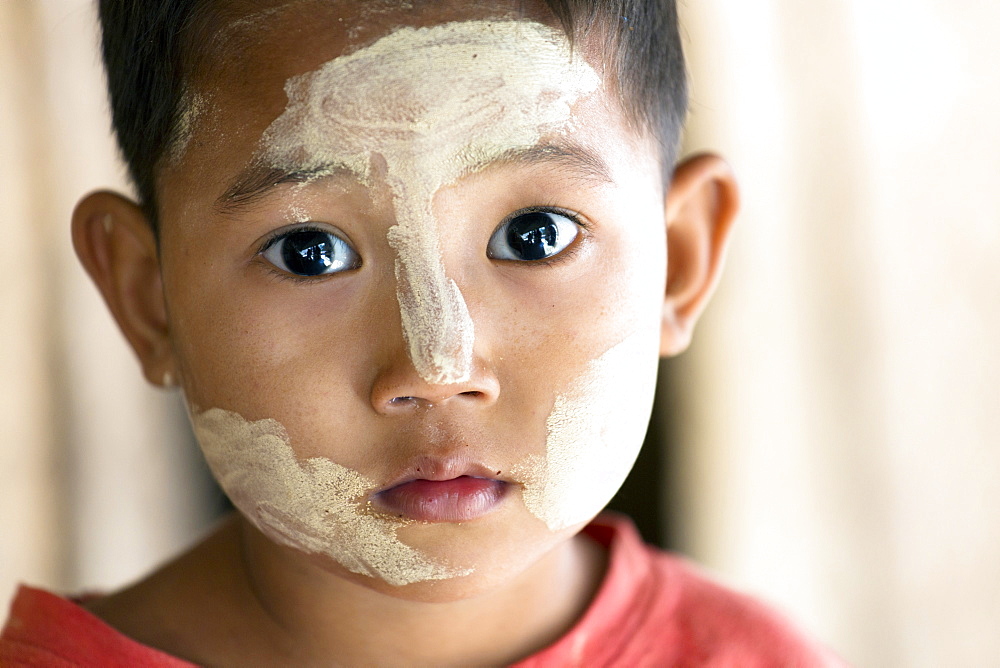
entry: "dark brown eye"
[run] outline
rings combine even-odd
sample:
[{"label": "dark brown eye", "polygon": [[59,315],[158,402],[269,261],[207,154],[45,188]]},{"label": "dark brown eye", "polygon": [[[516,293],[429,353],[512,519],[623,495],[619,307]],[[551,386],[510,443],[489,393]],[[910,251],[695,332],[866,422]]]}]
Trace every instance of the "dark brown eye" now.
[{"label": "dark brown eye", "polygon": [[500,226],[493,234],[488,244],[487,255],[494,259],[511,260],[529,262],[547,259],[565,250],[575,239],[579,231],[577,224],[567,216],[549,211],[532,211],[515,216]]},{"label": "dark brown eye", "polygon": [[355,251],[342,239],[328,231],[310,228],[291,230],[275,238],[262,253],[263,257],[278,268],[292,274],[309,277],[325,275],[356,268],[359,264],[359,259]]}]

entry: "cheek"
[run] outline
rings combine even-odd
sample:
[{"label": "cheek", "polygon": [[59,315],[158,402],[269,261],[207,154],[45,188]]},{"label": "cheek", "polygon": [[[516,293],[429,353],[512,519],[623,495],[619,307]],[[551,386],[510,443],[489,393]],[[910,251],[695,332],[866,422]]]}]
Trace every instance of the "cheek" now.
[{"label": "cheek", "polygon": [[[357,355],[344,355],[344,351],[360,351],[358,330],[361,317],[351,303],[356,299],[355,290],[344,281],[297,287],[263,275],[264,269],[253,267],[207,275],[190,274],[171,289],[171,335],[179,363],[180,379],[190,402],[197,407],[223,406],[253,417],[273,416],[283,420],[305,411],[294,409],[295,401],[329,395],[332,388],[348,395],[355,388],[329,382],[333,378],[352,377],[353,365],[362,364]],[[370,297],[365,303],[370,313],[381,312]]]},{"label": "cheek", "polygon": [[191,416],[195,431],[214,476],[242,515],[272,540],[306,553],[324,555],[351,572],[378,579],[395,586],[468,575],[471,571],[454,568],[429,558],[397,539],[396,532],[407,523],[367,513],[365,500],[376,485],[358,473],[324,458],[297,459],[282,424],[270,419],[249,422],[230,410],[211,409]]},{"label": "cheek", "polygon": [[[363,317],[344,304],[346,291],[331,283],[314,287],[257,279],[239,289],[238,281],[226,281],[214,294],[189,292],[172,315],[171,329],[178,362],[179,380],[192,411],[217,407],[234,411],[250,419],[275,418],[286,428],[301,457],[323,456],[347,467],[368,471],[379,453],[357,445],[370,442],[373,437],[364,427],[371,406],[366,403],[375,362],[371,351],[373,336]],[[395,320],[391,315],[396,305],[388,288],[379,290],[378,298],[363,301],[368,318]]]},{"label": "cheek", "polygon": [[[665,257],[662,231],[651,223],[643,229],[632,229],[605,243],[586,279],[566,282],[567,295],[555,300],[564,316],[557,329],[564,344],[554,340],[548,349],[568,351],[553,357],[554,364],[541,360],[533,367],[558,376],[561,368],[576,368],[581,354],[592,360],[574,376],[557,386],[551,411],[545,420],[545,452],[524,458],[515,471],[524,483],[523,497],[526,508],[552,531],[560,531],[587,522],[608,503],[629,473],[643,441],[653,401],[658,364],[665,269]],[[567,333],[572,333],[571,345],[565,345]],[[535,319],[551,323],[551,317]],[[653,220],[651,214],[637,219]]]},{"label": "cheek", "polygon": [[551,531],[559,531],[588,521],[604,507],[623,482],[636,458],[645,433],[655,388],[659,335],[658,329],[647,322],[636,332],[589,364],[585,372],[557,397],[553,409],[546,422],[546,452],[544,456],[530,456],[516,471],[525,482],[523,497],[526,508],[546,524]]}]

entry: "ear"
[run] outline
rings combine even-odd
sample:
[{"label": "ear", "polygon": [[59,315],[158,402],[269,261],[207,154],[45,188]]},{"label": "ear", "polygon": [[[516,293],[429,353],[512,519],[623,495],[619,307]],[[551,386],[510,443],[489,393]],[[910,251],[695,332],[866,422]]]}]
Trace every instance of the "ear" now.
[{"label": "ear", "polygon": [[72,240],[78,257],[101,293],[113,316],[139,359],[146,379],[154,385],[173,386],[175,368],[164,299],[156,238],[151,226],[139,206],[122,196],[101,190],[86,196],[75,208],[72,220]]},{"label": "ear", "polygon": [[666,201],[666,213],[668,256],[667,281],[662,321],[661,355],[666,357],[678,354],[688,348],[696,321],[707,304],[721,273],[732,225],[739,208],[738,188],[731,167],[717,156],[704,154],[688,158],[676,167]]}]

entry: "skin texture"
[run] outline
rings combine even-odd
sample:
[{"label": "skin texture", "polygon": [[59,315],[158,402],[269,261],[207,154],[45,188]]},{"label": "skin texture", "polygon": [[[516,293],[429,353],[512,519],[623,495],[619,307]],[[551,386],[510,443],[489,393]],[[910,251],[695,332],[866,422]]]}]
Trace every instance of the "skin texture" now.
[{"label": "skin texture", "polygon": [[[681,352],[717,278],[737,200],[729,169],[715,157],[698,157],[679,167],[666,199],[653,142],[625,124],[612,88],[605,86],[573,106],[573,126],[545,140],[569,140],[602,158],[607,179],[586,178],[558,163],[495,164],[436,191],[430,205],[438,224],[443,267],[462,293],[476,331],[470,375],[459,383],[432,383],[416,372],[403,335],[395,274],[397,255],[387,236],[396,219],[393,195],[377,165],[366,182],[340,176],[282,186],[243,208],[220,208],[216,202],[251,161],[267,128],[286,108],[284,82],[403,26],[498,16],[471,5],[386,10],[359,16],[353,3],[291,3],[231,28],[217,59],[195,79],[201,107],[184,149],[161,174],[161,233],[158,245],[136,205],[107,192],[83,199],[74,215],[74,244],[154,384],[169,376],[183,389],[193,411],[222,408],[251,421],[273,420],[282,427],[297,459],[324,458],[384,488],[422,463],[489,467],[512,488],[496,511],[470,523],[414,523],[398,529],[397,539],[430,559],[471,568],[472,575],[398,586],[345,569],[336,559],[273,542],[238,515],[203,544],[137,586],[95,604],[95,612],[135,638],[197,662],[214,664],[271,661],[416,664],[504,663],[526,655],[557,639],[579,617],[600,580],[604,557],[577,531],[606,499],[570,523],[542,521],[524,502],[525,462],[546,461],[553,410],[594,374],[594,361],[638,333],[641,344],[629,358],[640,368],[654,369],[657,355]],[[304,218],[336,227],[364,260],[360,269],[306,282],[284,276],[257,253],[264,239],[277,230]],[[585,227],[571,248],[551,263],[533,265],[492,260],[484,252],[493,231],[510,213],[530,206],[555,206],[577,213]],[[653,384],[629,371],[614,392],[632,394],[633,421],[648,413]],[[623,443],[621,452],[596,450],[621,462],[633,459],[638,443]],[[582,52],[600,73],[602,67],[584,43]]]}]

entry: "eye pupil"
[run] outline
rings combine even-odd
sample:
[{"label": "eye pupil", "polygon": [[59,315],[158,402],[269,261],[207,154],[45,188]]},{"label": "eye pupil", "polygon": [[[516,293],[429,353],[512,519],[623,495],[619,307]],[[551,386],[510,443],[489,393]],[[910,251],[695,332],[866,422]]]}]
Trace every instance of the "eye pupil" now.
[{"label": "eye pupil", "polygon": [[543,259],[553,254],[557,249],[559,230],[551,215],[545,212],[530,212],[522,215],[511,221],[507,228],[507,242],[513,251],[523,260],[530,261]]},{"label": "eye pupil", "polygon": [[313,276],[321,274],[331,268],[334,263],[335,249],[329,234],[312,230],[307,230],[287,235],[283,241],[281,249],[282,258],[289,271],[296,274],[308,276]]}]

